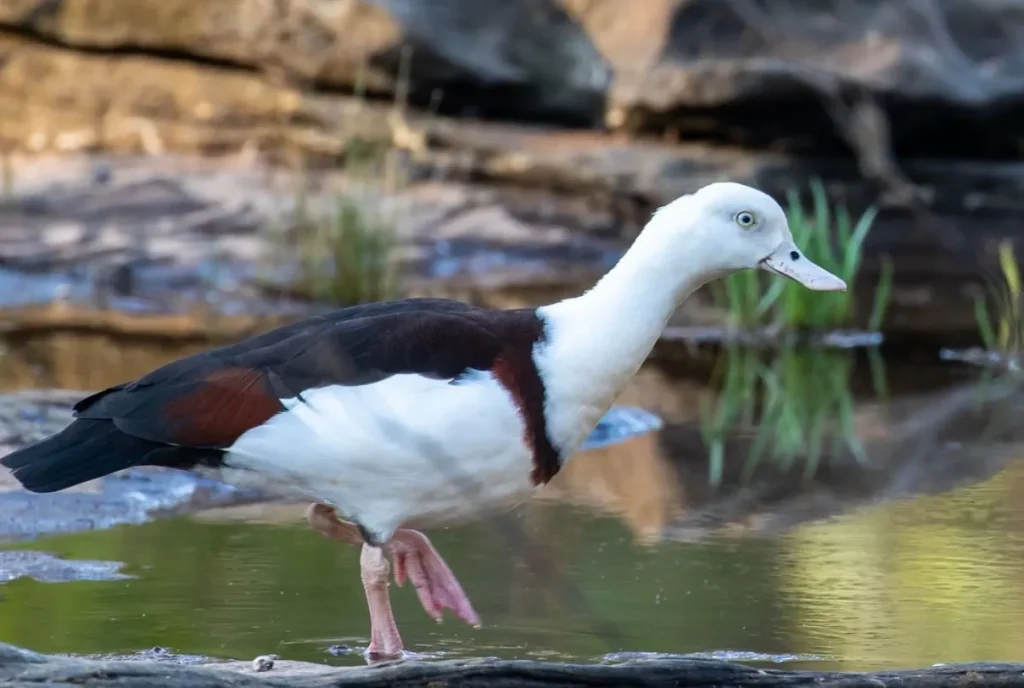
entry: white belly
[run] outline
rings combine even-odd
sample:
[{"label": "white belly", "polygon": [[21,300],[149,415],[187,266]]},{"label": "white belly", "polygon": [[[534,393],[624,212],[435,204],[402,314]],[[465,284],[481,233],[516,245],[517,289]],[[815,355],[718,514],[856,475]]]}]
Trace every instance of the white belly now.
[{"label": "white belly", "polygon": [[455,385],[414,375],[396,375],[375,384],[357,387],[331,386],[303,393],[303,400],[282,399],[288,410],[242,435],[228,450],[222,480],[239,485],[253,485],[330,504],[374,534],[386,537],[402,525],[437,524],[462,520],[485,510],[510,506],[529,497],[535,487],[531,484],[532,454],[524,442],[524,423],[509,393],[489,374],[481,374]]}]

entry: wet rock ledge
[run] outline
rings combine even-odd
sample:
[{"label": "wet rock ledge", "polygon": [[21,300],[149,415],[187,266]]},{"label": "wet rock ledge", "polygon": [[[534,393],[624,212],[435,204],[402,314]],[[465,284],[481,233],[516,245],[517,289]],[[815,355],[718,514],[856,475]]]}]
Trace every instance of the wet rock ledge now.
[{"label": "wet rock ledge", "polygon": [[295,662],[262,663],[263,671],[257,671],[252,662],[227,662],[199,666],[166,661],[100,660],[48,656],[0,643],[0,682],[7,686],[186,686],[190,688],[294,686],[314,687],[351,686],[370,688],[377,686],[486,686],[496,688],[559,686],[738,686],[807,686],[844,688],[898,686],[997,686],[1020,685],[1024,672],[1024,664],[981,664],[936,666],[926,669],[869,673],[853,673],[765,670],[725,661],[690,659],[632,661],[620,664],[568,664],[527,661],[494,661],[490,660],[392,663],[363,668],[338,668]]}]

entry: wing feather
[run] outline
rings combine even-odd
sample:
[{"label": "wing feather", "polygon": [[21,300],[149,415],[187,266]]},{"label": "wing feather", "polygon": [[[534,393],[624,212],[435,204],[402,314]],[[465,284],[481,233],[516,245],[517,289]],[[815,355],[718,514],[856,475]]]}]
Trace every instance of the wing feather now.
[{"label": "wing feather", "polygon": [[185,358],[155,370],[136,381],[109,388],[80,401],[74,409],[78,418],[111,420],[120,431],[139,438],[172,445],[201,448],[227,448],[241,435],[286,409],[281,399],[300,397],[305,390],[331,385],[364,386],[397,374],[412,373],[436,379],[454,379],[470,370],[490,370],[510,343],[502,336],[506,314],[452,302],[424,299],[382,305],[375,310],[368,304],[342,316],[314,318],[238,343]]}]

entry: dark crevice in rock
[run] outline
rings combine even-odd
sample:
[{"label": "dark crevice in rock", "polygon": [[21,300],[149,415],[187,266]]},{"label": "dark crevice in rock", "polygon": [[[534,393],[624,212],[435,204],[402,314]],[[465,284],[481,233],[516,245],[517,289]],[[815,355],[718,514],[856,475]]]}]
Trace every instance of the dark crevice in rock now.
[{"label": "dark crevice in rock", "polygon": [[[590,127],[602,122],[605,106],[605,93],[597,91],[586,91],[564,87],[558,89],[556,98],[553,94],[559,84],[546,82],[542,77],[517,83],[506,81],[490,83],[468,78],[453,71],[448,59],[425,45],[409,46],[407,65],[403,67],[402,49],[392,49],[370,56],[367,67],[381,73],[399,75],[407,68],[407,98],[410,105],[442,115],[491,121],[503,121],[564,127]],[[353,93],[352,88],[320,80],[314,80],[307,84],[318,92],[349,95]],[[382,100],[393,100],[394,93],[374,93],[367,96]],[[571,112],[564,104],[569,99],[575,102]]]},{"label": "dark crevice in rock", "polygon": [[262,71],[253,66],[221,58],[206,56],[168,48],[157,48],[123,44],[112,46],[69,45],[44,33],[23,26],[19,26],[0,21],[0,37],[5,36],[35,43],[49,47],[70,50],[90,55],[130,57],[143,57],[187,63],[197,66],[232,70],[249,73],[257,73]]},{"label": "dark crevice in rock", "polygon": [[[793,86],[793,93],[733,102],[720,107],[681,108],[659,113],[638,109],[630,113],[629,129],[638,134],[659,134],[675,140],[695,140],[716,144],[739,146],[752,150],[768,150],[802,156],[854,158],[853,151],[838,129],[835,121],[823,105],[823,99],[812,90]],[[1024,119],[1024,100],[1013,100],[982,110],[936,101],[915,100],[911,101],[891,97],[880,100],[890,128],[893,152],[898,158],[1018,161],[1022,151],[1020,124]]]},{"label": "dark crevice in rock", "polygon": [[[443,88],[419,84],[412,86],[407,92],[407,104],[412,107],[436,115],[487,122],[544,125],[553,129],[591,128],[597,126],[603,115],[604,97],[582,92],[579,97],[580,106],[593,112],[588,116],[575,116],[563,113],[554,108],[549,109],[540,104],[544,98],[544,88],[530,84],[514,85],[484,85],[467,80],[457,80],[443,84]],[[358,94],[350,87],[318,79],[302,81],[296,79],[293,83],[307,91],[321,95],[350,96],[359,95],[369,101],[387,103],[395,102],[394,94],[382,91],[362,91]]]}]

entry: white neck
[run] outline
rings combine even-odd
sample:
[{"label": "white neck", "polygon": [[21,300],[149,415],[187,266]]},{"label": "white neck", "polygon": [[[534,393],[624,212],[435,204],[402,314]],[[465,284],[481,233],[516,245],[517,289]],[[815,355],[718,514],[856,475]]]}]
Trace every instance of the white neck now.
[{"label": "white neck", "polygon": [[547,324],[548,341],[536,350],[535,359],[546,386],[548,431],[557,448],[571,452],[586,438],[648,356],[678,305],[702,285],[718,276],[705,268],[707,261],[700,241],[694,241],[684,253],[678,250],[678,214],[661,212],[655,215],[620,261],[590,290],[583,295],[541,308],[538,312]]}]

